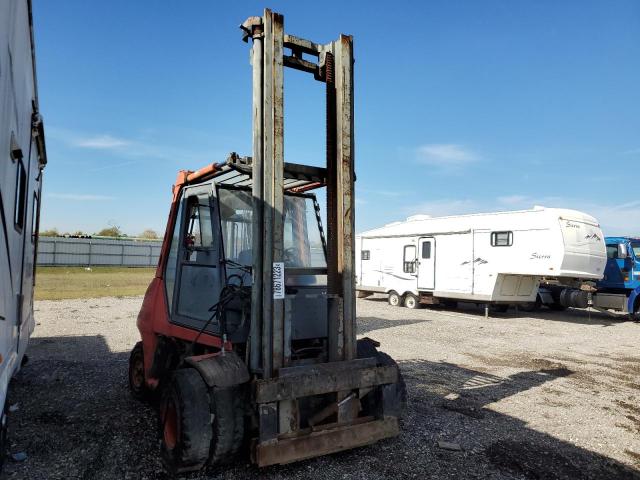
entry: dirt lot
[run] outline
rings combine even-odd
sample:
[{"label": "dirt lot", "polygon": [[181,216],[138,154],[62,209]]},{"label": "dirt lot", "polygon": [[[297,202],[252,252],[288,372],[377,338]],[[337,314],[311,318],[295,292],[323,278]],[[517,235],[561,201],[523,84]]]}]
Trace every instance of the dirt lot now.
[{"label": "dirt lot", "polygon": [[[245,461],[188,478],[297,478],[386,479],[393,478],[588,479],[640,479],[640,325],[578,310],[561,313],[543,311],[530,318],[512,311],[485,320],[480,309],[450,310],[411,310],[388,306],[382,298],[358,300],[359,333],[382,342],[384,349],[398,360],[409,387],[409,411],[400,437],[365,448],[259,472]],[[138,479],[167,478],[158,460],[157,428],[153,409],[130,399],[126,386],[127,354],[138,338],[134,322],[142,297],[35,302],[37,328],[29,352],[30,360],[13,384],[9,402],[19,407],[10,418],[11,451],[27,453],[25,462],[8,461],[3,477],[31,479]],[[460,452],[438,448],[439,440],[459,444]]]}]

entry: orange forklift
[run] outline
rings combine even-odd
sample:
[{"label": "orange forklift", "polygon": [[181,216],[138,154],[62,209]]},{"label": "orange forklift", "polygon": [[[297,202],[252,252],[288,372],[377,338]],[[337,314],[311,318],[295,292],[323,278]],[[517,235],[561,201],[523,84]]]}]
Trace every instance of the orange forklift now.
[{"label": "orange forklift", "polygon": [[[253,74],[253,150],[251,158],[231,153],[226,161],[194,171],[180,171],[173,189],[173,198],[157,272],[146,293],[137,323],[142,339],[130,353],[129,382],[133,396],[140,399],[159,398],[162,459],[170,472],[185,472],[232,461],[240,452],[248,451],[253,462],[261,466],[287,463],[369,444],[399,434],[399,421],[406,402],[405,386],[396,363],[369,338],[356,340],[354,253],[354,196],[353,41],[349,35],[323,45],[284,33],[283,16],[267,9],[262,16],[248,18],[241,26],[244,41],[252,40],[251,59]],[[326,166],[321,167],[284,162],[283,75],[284,66],[309,73],[326,87]],[[325,223],[313,190],[326,188],[326,216]]]}]

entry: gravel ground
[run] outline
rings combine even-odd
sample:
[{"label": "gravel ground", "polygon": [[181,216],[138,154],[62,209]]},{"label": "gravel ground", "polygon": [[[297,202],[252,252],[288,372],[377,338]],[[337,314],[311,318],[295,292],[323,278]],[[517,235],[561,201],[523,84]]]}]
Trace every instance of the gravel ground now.
[{"label": "gravel ground", "polygon": [[[459,479],[464,478],[518,479],[640,479],[640,355],[640,325],[585,311],[522,313],[512,311],[485,319],[480,309],[446,310],[412,310],[388,306],[382,298],[358,300],[358,333],[382,342],[382,348],[398,360],[408,385],[409,409],[400,437],[356,450],[285,466],[267,468],[260,472],[244,460],[230,467],[193,475],[187,478],[259,479],[302,478],[380,479],[399,478]],[[10,417],[11,453],[26,452],[27,460],[7,462],[2,478],[47,479],[167,479],[158,459],[157,426],[153,409],[130,398],[126,386],[128,353],[139,337],[134,323],[142,297],[35,302],[37,328],[29,350],[30,361],[13,382],[9,402],[18,408]],[[438,447],[441,440],[460,446],[459,452]]]}]

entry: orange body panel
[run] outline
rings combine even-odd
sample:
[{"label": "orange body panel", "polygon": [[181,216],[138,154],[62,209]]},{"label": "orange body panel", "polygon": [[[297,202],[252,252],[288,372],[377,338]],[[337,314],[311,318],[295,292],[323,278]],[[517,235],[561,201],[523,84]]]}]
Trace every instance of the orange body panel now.
[{"label": "orange body panel", "polygon": [[[172,191],[173,197],[157,269],[154,278],[146,291],[142,306],[137,319],[137,326],[142,338],[144,355],[145,377],[147,384],[152,388],[157,387],[158,379],[151,377],[150,371],[158,341],[158,336],[164,336],[192,342],[198,335],[198,330],[183,327],[170,323],[169,310],[166,299],[164,281],[164,272],[173,233],[182,187],[214,173],[218,167],[213,164],[194,172],[184,170],[179,172]],[[207,333],[202,333],[198,338],[198,343],[204,345],[218,348],[222,348],[223,342],[221,338]],[[230,349],[231,345],[228,341],[225,348]]]}]

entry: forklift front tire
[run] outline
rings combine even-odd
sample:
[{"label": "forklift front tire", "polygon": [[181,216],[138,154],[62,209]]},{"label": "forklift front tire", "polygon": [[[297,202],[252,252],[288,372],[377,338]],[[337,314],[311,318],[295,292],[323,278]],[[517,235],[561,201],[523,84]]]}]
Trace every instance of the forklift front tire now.
[{"label": "forklift front tire", "polygon": [[[398,379],[396,383],[382,386],[382,399],[385,404],[391,407],[392,411],[385,413],[397,416],[398,420],[401,420],[406,412],[407,404],[407,394],[406,385],[400,369],[397,363],[392,357],[376,348],[376,342],[367,337],[357,340],[357,358],[375,358],[377,366],[395,366],[398,370]],[[362,407],[365,415],[369,415],[377,410],[376,401],[373,391],[362,399]]]},{"label": "forklift front tire", "polygon": [[392,306],[403,306],[403,300],[401,296],[396,292],[395,291],[391,291],[388,295],[388,304]]},{"label": "forklift front tire", "polygon": [[168,471],[173,474],[197,470],[201,469],[208,461],[212,435],[209,392],[206,384],[198,372],[192,368],[184,368],[176,371],[161,400],[160,409],[161,456]]}]

